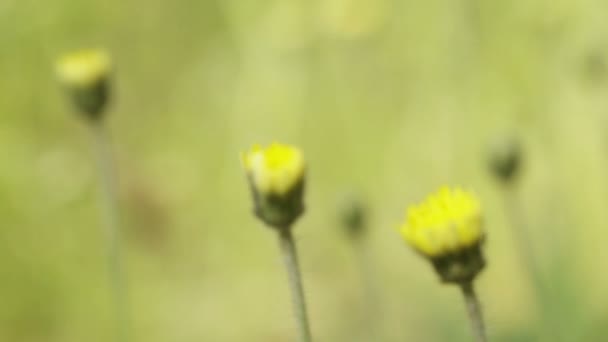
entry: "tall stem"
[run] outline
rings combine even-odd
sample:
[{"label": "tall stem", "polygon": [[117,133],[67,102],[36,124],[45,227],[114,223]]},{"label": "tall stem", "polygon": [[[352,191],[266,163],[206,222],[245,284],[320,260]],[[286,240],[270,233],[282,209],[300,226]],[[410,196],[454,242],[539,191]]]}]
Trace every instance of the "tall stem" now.
[{"label": "tall stem", "polygon": [[368,241],[363,236],[359,236],[352,241],[359,275],[362,286],[365,312],[365,324],[361,327],[367,330],[364,334],[369,341],[382,341],[386,339],[381,332],[379,325],[381,320],[380,300],[374,279],[376,279],[374,270],[372,257],[369,250]]},{"label": "tall stem", "polygon": [[543,280],[539,267],[538,259],[533,247],[530,237],[529,230],[521,204],[518,199],[516,184],[505,184],[503,190],[504,201],[508,218],[520,261],[531,282],[533,294],[540,314],[539,323],[540,323],[541,335],[546,335],[547,338],[556,338],[556,330],[551,327],[551,315],[552,310],[550,308],[551,302],[548,302],[546,296],[549,291],[547,285]]},{"label": "tall stem", "polygon": [[461,284],[461,289],[463,293],[464,298],[468,313],[471,323],[473,333],[477,342],[487,342],[487,340],[480,302],[475,292],[472,281],[468,281]]},{"label": "tall stem", "polygon": [[119,209],[117,191],[117,184],[114,171],[114,165],[107,135],[102,121],[91,121],[89,125],[93,142],[93,146],[99,180],[100,206],[103,223],[103,235],[104,235],[108,269],[112,294],[114,302],[116,325],[116,340],[122,342],[129,341],[129,322],[127,286],[123,267]]},{"label": "tall stem", "polygon": [[503,191],[506,210],[511,226],[516,245],[526,271],[534,284],[534,289],[539,296],[543,291],[542,280],[537,269],[537,262],[528,232],[528,228],[525,221],[523,212],[517,197],[516,190],[513,185],[505,185]]},{"label": "tall stem", "polygon": [[296,247],[293,238],[291,227],[286,227],[278,230],[280,246],[284,262],[288,275],[292,298],[293,309],[298,328],[299,342],[311,342],[312,340],[308,319],[304,292],[298,260]]}]

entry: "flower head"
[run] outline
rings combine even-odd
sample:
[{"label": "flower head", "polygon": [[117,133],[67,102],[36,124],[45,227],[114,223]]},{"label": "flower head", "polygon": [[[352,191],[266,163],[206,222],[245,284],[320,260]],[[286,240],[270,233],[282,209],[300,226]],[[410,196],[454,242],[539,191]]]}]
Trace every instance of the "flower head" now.
[{"label": "flower head", "polygon": [[277,143],[273,143],[265,149],[256,144],[249,152],[244,154],[243,159],[243,164],[246,171],[250,176],[254,186],[259,192],[281,196],[287,193],[304,178],[305,165],[302,153],[298,148]]},{"label": "flower head", "polygon": [[56,71],[58,79],[64,86],[69,93],[75,105],[81,113],[87,114],[90,118],[99,118],[105,107],[108,96],[108,81],[112,66],[109,54],[103,50],[98,50],[93,49],[77,51],[66,55],[60,58],[56,64]]},{"label": "flower head", "polygon": [[256,145],[248,152],[243,154],[242,159],[243,166],[247,175],[253,195],[256,208],[256,214],[271,226],[283,226],[291,224],[303,211],[302,199],[305,174],[305,162],[301,151],[295,147],[278,143],[273,143],[265,148]]},{"label": "flower head", "polygon": [[111,70],[111,61],[108,53],[104,50],[90,49],[88,50],[82,50],[71,53],[64,56],[59,59],[56,66],[56,72],[58,77],[61,82],[70,87],[88,88],[93,86],[107,77]]},{"label": "flower head", "polygon": [[429,257],[434,257],[457,252],[462,249],[467,248],[480,242],[483,238],[483,233],[481,225],[481,217],[480,204],[474,195],[459,188],[451,190],[444,186],[436,194],[430,195],[425,202],[407,209],[407,219],[401,230],[404,239],[419,252]]},{"label": "flower head", "polygon": [[406,221],[401,230],[404,239],[418,252],[431,260],[442,277],[444,281],[459,281],[473,277],[484,267],[484,262],[481,256],[480,248],[485,236],[482,226],[481,208],[478,199],[471,193],[459,188],[451,189],[443,186],[437,193],[431,195],[422,203],[408,208]]}]

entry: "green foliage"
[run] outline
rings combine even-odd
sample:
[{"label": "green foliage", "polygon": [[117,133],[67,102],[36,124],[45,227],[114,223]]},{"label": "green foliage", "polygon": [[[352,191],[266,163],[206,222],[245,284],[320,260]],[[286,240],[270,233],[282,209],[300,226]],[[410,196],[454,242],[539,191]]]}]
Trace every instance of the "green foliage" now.
[{"label": "green foliage", "polygon": [[380,328],[387,341],[467,341],[471,337],[458,291],[440,287],[431,269],[405,247],[394,228],[401,223],[404,208],[441,184],[459,184],[476,190],[484,204],[488,267],[480,276],[478,291],[484,305],[491,341],[537,341],[538,309],[511,239],[499,192],[485,164],[486,143],[498,132],[516,130],[522,138],[526,159],[518,184],[543,278],[554,288],[547,295],[551,304],[553,328],[567,334],[563,341],[601,341],[608,331],[605,324],[608,277],[602,272],[606,256],[608,183],[606,149],[606,43],[605,1],[395,1],[391,0],[263,1],[210,0],[202,1],[154,1],[0,0],[0,193],[0,295],[0,340],[20,342],[106,342],[114,335],[96,196],[96,179],[86,133],[53,76],[54,58],[74,48],[103,46],[113,53],[116,70],[108,119],[119,168],[122,202],[128,229],[127,260],[137,341],[286,341],[292,337],[289,297],[275,242],[252,216],[249,193],[237,156],[251,144],[278,141],[300,145],[308,159],[307,212],[295,226],[314,335],[321,341],[349,341],[361,316],[360,291],[348,245],[334,219],[335,198],[343,188],[355,187],[368,195],[372,216],[368,222],[370,253],[374,255],[381,308]]}]

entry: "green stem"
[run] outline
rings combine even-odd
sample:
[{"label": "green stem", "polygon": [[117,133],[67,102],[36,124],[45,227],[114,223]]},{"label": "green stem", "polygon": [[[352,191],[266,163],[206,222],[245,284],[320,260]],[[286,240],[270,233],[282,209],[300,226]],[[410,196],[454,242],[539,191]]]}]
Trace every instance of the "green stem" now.
[{"label": "green stem", "polygon": [[99,178],[100,196],[100,205],[103,223],[103,229],[110,282],[114,303],[117,334],[116,340],[122,342],[129,341],[129,322],[127,286],[123,266],[119,207],[118,207],[117,184],[114,172],[114,165],[107,135],[102,121],[90,121],[90,127],[97,170]]},{"label": "green stem", "polygon": [[353,242],[353,247],[357,264],[358,271],[362,286],[365,309],[365,325],[362,327],[367,328],[367,339],[371,341],[382,341],[386,339],[382,335],[378,326],[381,321],[380,302],[376,288],[373,264],[371,257],[367,240],[363,237],[356,237]]},{"label": "green stem", "polygon": [[471,35],[474,40],[476,50],[478,48],[481,40],[482,29],[481,14],[481,4],[480,0],[464,0],[465,14],[465,18],[466,22],[470,23],[470,28]]},{"label": "green stem", "polygon": [[541,334],[554,338],[555,331],[548,322],[551,311],[548,307],[551,303],[547,302],[546,295],[548,291],[547,287],[541,275],[537,258],[529,235],[529,231],[522,208],[517,195],[517,189],[514,184],[504,184],[503,192],[506,214],[508,218],[519,258],[521,263],[531,282],[534,298],[539,309]]},{"label": "green stem", "polygon": [[296,248],[290,226],[278,230],[280,246],[284,262],[288,275],[292,298],[293,309],[298,328],[299,342],[311,342],[312,340],[308,319],[304,292],[298,260]]},{"label": "green stem", "polygon": [[480,302],[475,292],[472,281],[467,281],[460,285],[462,290],[466,306],[471,323],[473,333],[475,337],[475,341],[480,342],[487,342],[487,340]]},{"label": "green stem", "polygon": [[505,204],[508,218],[512,227],[512,231],[519,254],[522,258],[522,261],[527,272],[534,284],[537,295],[542,293],[542,280],[537,269],[537,261],[533,251],[534,250],[530,240],[527,227],[522,209],[518,202],[515,190],[512,185],[505,185],[507,186],[504,190]]}]

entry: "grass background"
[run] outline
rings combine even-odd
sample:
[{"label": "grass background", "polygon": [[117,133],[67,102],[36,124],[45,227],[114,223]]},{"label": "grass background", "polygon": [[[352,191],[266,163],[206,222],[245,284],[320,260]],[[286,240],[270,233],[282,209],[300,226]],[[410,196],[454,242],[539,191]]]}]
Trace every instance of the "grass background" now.
[{"label": "grass background", "polygon": [[[600,0],[438,1],[354,0],[160,1],[0,0],[0,317],[0,340],[30,342],[111,341],[113,328],[96,196],[96,180],[86,128],[71,111],[54,79],[53,62],[61,53],[83,47],[107,47],[115,57],[114,98],[108,118],[119,170],[128,250],[127,260],[136,341],[291,341],[294,335],[288,291],[274,236],[255,219],[237,155],[252,144],[278,140],[302,146],[310,166],[306,214],[296,228],[314,333],[318,341],[466,341],[471,339],[458,290],[438,284],[430,266],[405,247],[395,229],[403,220],[405,206],[419,200],[442,184],[459,184],[475,190],[483,201],[489,238],[485,249],[489,265],[478,281],[492,341],[601,341],[607,330],[608,278],[604,272],[608,221],[607,204],[608,45],[607,4]],[[520,186],[522,203],[546,288],[543,294],[551,337],[538,338],[540,310],[509,231],[500,191],[487,172],[484,158],[488,140],[512,131],[522,138],[526,158]],[[366,336],[366,309],[355,259],[337,224],[336,204],[343,193],[353,191],[363,193],[371,208],[369,245],[379,310],[374,316],[380,338]]]}]

